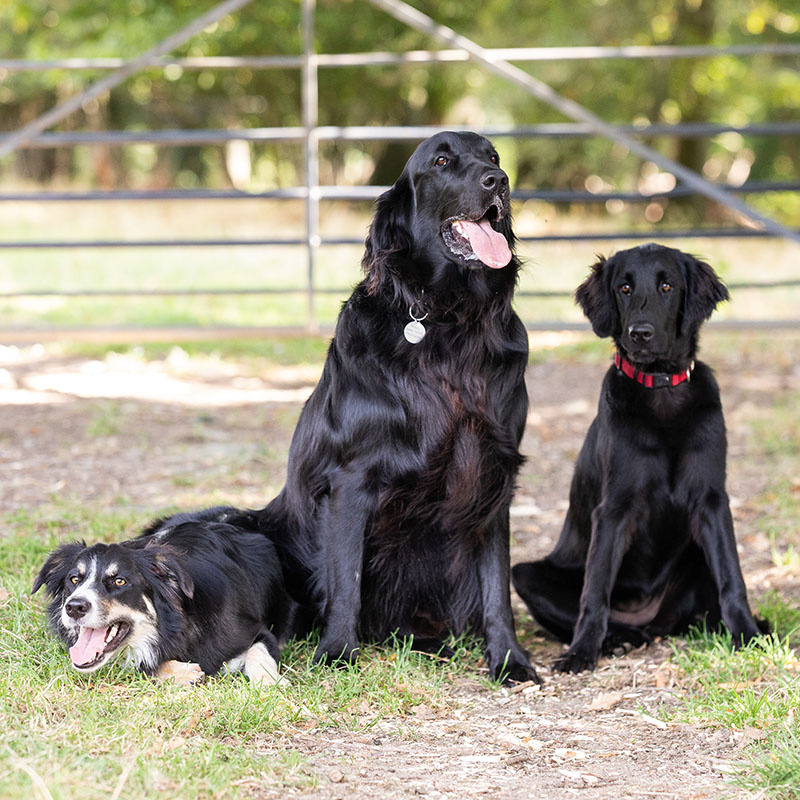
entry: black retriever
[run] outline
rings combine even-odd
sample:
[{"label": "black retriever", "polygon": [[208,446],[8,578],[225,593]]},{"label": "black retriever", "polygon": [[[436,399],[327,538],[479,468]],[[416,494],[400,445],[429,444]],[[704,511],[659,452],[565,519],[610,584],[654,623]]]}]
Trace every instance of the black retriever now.
[{"label": "black retriever", "polygon": [[518,680],[535,679],[535,673],[516,639],[510,602],[509,507],[522,457],[517,449],[525,426],[528,403],[524,377],[528,353],[526,330],[510,306],[519,268],[509,214],[509,185],[492,143],[477,134],[444,132],[429,138],[416,149],[394,186],[379,198],[362,263],[366,275],[343,306],[319,384],[302,411],[290,448],[287,483],[281,493],[261,512],[262,527],[279,546],[288,585],[321,625],[316,661],[349,662],[355,658],[360,640],[383,640],[393,634],[412,636],[419,649],[439,649],[446,633],[474,630],[483,636],[490,675]]},{"label": "black retriever", "polygon": [[681,633],[702,620],[712,628],[724,621],[738,645],[760,634],[748,605],[738,558],[725,482],[726,466],[726,434],[718,387],[710,368],[695,358],[699,326],[729,294],[709,265],[675,249],[652,244],[626,250],[596,263],[589,277],[575,294],[598,337],[612,337],[617,347],[615,362],[604,379],[597,413],[579,455],[571,485],[569,510],[556,548],[544,560],[514,565],[513,584],[539,623],[570,646],[554,667],[572,673],[594,668],[599,656],[621,642],[644,643],[654,636]]}]

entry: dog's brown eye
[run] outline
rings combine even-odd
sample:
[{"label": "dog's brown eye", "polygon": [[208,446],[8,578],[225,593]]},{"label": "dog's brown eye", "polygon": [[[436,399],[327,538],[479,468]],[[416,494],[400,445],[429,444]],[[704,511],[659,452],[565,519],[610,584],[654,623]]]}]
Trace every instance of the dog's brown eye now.
[{"label": "dog's brown eye", "polygon": [[629,284],[625,283],[620,286],[620,292],[625,295],[630,295],[631,291],[631,287]]},{"label": "dog's brown eye", "polygon": [[444,166],[448,163],[449,159],[447,157],[443,156],[438,156],[435,160],[435,165],[440,167]]},{"label": "dog's brown eye", "polygon": [[76,586],[79,581],[79,580],[78,576],[74,575],[69,577],[69,579],[72,584]]},{"label": "dog's brown eye", "polygon": [[114,580],[115,585],[118,586],[122,586],[126,585],[127,581],[124,578],[118,577]]},{"label": "dog's brown eye", "polygon": [[666,282],[662,282],[661,287],[662,292],[667,293],[671,292],[672,288],[672,285],[668,282],[664,281]]},{"label": "dog's brown eye", "polygon": [[499,156],[495,153],[496,154],[492,154],[491,159],[492,163],[496,165],[499,165]]}]

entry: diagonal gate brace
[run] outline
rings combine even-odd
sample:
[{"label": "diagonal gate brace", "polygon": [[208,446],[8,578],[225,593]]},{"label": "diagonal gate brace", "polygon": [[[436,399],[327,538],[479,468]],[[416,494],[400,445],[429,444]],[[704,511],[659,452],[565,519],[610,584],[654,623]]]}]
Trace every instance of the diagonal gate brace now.
[{"label": "diagonal gate brace", "polygon": [[132,75],[153,65],[163,55],[170,52],[216,21],[253,1],[251,0],[225,0],[197,18],[180,30],[172,34],[157,45],[139,56],[129,61],[108,75],[92,84],[83,91],[71,97],[20,128],[0,143],[0,159],[9,154],[72,113],[80,109],[85,102],[94,98],[115,87]]},{"label": "diagonal gate brace", "polygon": [[656,164],[696,191],[735,212],[758,228],[776,236],[783,237],[800,244],[800,234],[757,211],[719,187],[709,182],[696,172],[654,150],[596,115],[580,104],[557,93],[553,88],[503,59],[493,58],[489,51],[467,38],[444,26],[401,0],[368,0],[375,6],[418,31],[428,34],[443,43],[464,50],[476,62],[481,64],[488,70],[510,81],[573,120],[585,123],[594,132],[622,145],[637,155]]}]

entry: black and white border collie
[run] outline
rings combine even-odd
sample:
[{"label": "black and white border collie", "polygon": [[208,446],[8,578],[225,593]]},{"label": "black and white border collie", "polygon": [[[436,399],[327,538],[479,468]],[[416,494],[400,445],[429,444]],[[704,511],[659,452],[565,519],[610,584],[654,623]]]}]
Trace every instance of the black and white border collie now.
[{"label": "black and white border collie", "polygon": [[53,551],[34,580],[32,593],[44,585],[52,599],[47,611],[52,630],[67,645],[73,666],[81,672],[93,672],[125,652],[128,661],[148,675],[190,684],[220,671],[242,671],[253,684],[278,683],[279,640],[287,631],[290,607],[277,555],[269,538],[257,532],[255,516],[234,508],[222,506],[191,513],[182,513],[150,523],[138,538],[116,544],[68,543]]}]

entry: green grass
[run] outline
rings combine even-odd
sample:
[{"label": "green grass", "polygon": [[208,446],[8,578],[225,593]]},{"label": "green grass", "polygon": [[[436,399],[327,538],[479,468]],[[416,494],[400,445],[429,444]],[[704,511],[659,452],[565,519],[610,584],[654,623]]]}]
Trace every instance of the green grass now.
[{"label": "green grass", "polygon": [[800,760],[797,747],[800,737],[800,661],[791,643],[797,633],[798,611],[790,607],[779,608],[780,603],[774,598],[759,610],[769,618],[776,632],[758,642],[734,651],[730,635],[698,632],[682,645],[676,645],[673,659],[684,675],[688,686],[678,710],[672,718],[695,724],[720,727],[740,732],[756,742],[743,751],[737,772],[734,776],[735,782],[747,789],[769,798],[800,798]]},{"label": "green grass", "polygon": [[107,798],[121,785],[127,797],[199,798],[242,797],[260,788],[309,789],[316,781],[303,756],[286,744],[292,732],[334,728],[365,732],[382,721],[411,714],[417,706],[438,707],[449,703],[444,689],[455,673],[474,669],[478,650],[466,639],[453,644],[461,653],[448,665],[413,652],[409,642],[364,647],[357,668],[323,669],[311,666],[315,641],[292,643],[283,652],[283,665],[290,682],[286,687],[254,688],[240,675],[212,678],[195,688],[155,682],[116,663],[98,674],[82,675],[71,669],[64,647],[46,631],[43,596],[29,596],[33,576],[53,546],[70,539],[120,540],[142,521],[133,515],[110,514],[55,504],[36,514],[17,514],[3,519],[4,536],[0,540],[0,561],[4,566],[0,610],[0,797]]},{"label": "green grass", "polygon": [[751,757],[749,765],[750,775],[741,777],[739,781],[744,787],[764,796],[781,800],[796,800],[800,795],[800,734],[795,726],[777,733]]},{"label": "green grass", "polygon": [[[739,731],[755,741],[743,750],[736,782],[759,796],[781,800],[800,799],[800,661],[795,650],[800,644],[800,608],[774,591],[761,598],[757,612],[771,624],[773,635],[735,651],[729,635],[700,633],[688,639],[685,646],[676,648],[674,659],[686,678],[687,688],[677,713],[682,720]],[[765,465],[771,487],[752,503],[759,513],[758,528],[769,536],[775,566],[792,574],[800,574],[798,523],[800,516],[800,495],[797,482],[800,471],[800,394],[784,391],[776,395],[768,414],[754,417],[748,457]],[[709,361],[733,352],[740,363],[757,364],[765,358],[794,364],[797,336],[776,338],[723,334],[711,340]]]}]

